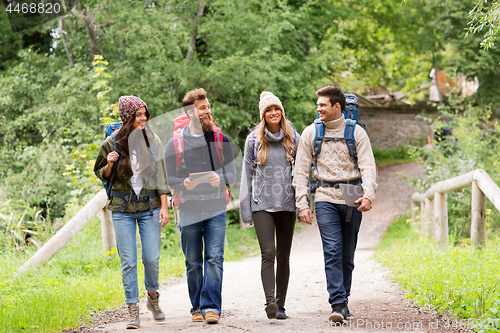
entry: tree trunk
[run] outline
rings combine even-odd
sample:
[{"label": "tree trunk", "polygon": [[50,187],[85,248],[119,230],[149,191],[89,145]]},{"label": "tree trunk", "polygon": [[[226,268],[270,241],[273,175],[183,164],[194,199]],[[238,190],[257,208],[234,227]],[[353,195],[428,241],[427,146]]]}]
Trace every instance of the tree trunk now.
[{"label": "tree trunk", "polygon": [[206,0],[201,0],[200,3],[198,11],[195,17],[194,28],[191,36],[187,54],[185,59],[190,59],[194,56],[194,52],[196,47],[196,41],[198,30],[199,21],[200,21],[204,13],[204,11]]},{"label": "tree trunk", "polygon": [[70,66],[74,66],[75,62],[74,57],[70,48],[69,43],[69,39],[66,26],[63,18],[59,17],[58,20],[59,34],[60,32],[63,43],[69,62]]},{"label": "tree trunk", "polygon": [[90,44],[91,50],[91,56],[93,60],[94,56],[99,54],[99,43],[97,37],[97,31],[92,26],[92,20],[87,14],[86,8],[80,3],[78,4],[82,20],[86,29]]}]

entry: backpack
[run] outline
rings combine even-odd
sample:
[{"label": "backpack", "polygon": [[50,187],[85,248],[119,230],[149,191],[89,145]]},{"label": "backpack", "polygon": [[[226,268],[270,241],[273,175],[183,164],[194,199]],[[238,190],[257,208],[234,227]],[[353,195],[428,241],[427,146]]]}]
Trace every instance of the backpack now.
[{"label": "backpack", "polygon": [[[108,200],[110,200],[112,195],[111,194],[112,185],[116,174],[117,167],[122,157],[119,153],[119,158],[113,165],[109,181],[103,181],[102,183],[107,195]],[[120,120],[120,122],[109,123],[106,127],[105,131],[105,135],[104,140],[111,135],[113,140],[114,150],[116,152],[118,152],[116,144],[115,133],[123,124]],[[154,141],[151,147],[151,151],[152,155],[156,158],[156,150],[154,146]]]},{"label": "backpack", "polygon": [[[260,144],[261,143],[256,140],[256,135],[255,131],[253,131],[252,150],[252,154],[253,168],[255,169],[257,166],[257,151]],[[296,141],[297,133],[292,122],[291,121],[287,119],[287,121],[290,125],[293,131],[294,135],[293,141],[296,146]],[[296,153],[297,153],[297,148],[293,153],[292,159],[290,162],[292,166],[292,177],[293,175],[293,171]]]},{"label": "backpack", "polygon": [[[314,156],[314,161],[311,167],[318,175],[317,166],[317,158],[321,151],[321,148],[323,141],[345,141],[349,151],[349,155],[354,158],[355,165],[360,175],[356,181],[346,182],[349,183],[354,183],[359,184],[362,182],[360,169],[359,169],[357,157],[356,145],[354,137],[354,132],[356,123],[364,128],[366,126],[359,121],[359,99],[353,94],[345,94],[346,100],[346,106],[343,115],[346,120],[346,124],[344,133],[344,137],[324,137],[324,124],[319,118],[319,113],[318,118],[314,121],[315,133],[313,150]],[[326,186],[337,187],[339,182],[333,182],[319,181],[316,177],[310,182],[311,187],[310,192],[314,193],[318,186]]]},{"label": "backpack", "polygon": [[[184,146],[182,130],[185,126],[189,125],[190,121],[188,117],[184,112],[178,115],[174,121],[174,128],[171,137],[174,141],[174,145],[176,162],[176,175],[178,175],[181,170],[187,169],[187,167],[184,158]],[[230,191],[224,168],[223,141],[223,135],[221,129],[217,127],[214,119],[212,118],[214,126],[213,128],[216,150],[220,165],[222,169],[226,183],[224,190],[224,195],[226,200],[226,204],[230,204]],[[184,194],[182,191],[171,189],[172,193],[172,204],[175,208],[181,203],[181,199]]]}]

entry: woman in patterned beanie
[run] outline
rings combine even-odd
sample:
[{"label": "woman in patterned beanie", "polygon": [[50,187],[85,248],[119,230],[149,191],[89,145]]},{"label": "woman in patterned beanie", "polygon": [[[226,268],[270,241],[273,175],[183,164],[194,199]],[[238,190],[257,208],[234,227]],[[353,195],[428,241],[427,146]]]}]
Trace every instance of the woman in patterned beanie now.
[{"label": "woman in patterned beanie", "polygon": [[[240,215],[242,220],[249,227],[254,224],[260,247],[262,260],[261,267],[261,277],[266,300],[265,311],[269,319],[287,319],[284,307],[289,278],[289,260],[296,217],[295,192],[292,183],[294,160],[300,138],[289,121],[285,117],[284,109],[279,98],[269,92],[261,92],[259,107],[261,121],[246,138],[240,196]],[[274,266],[275,257],[277,262],[276,274]],[[274,239],[276,234],[276,245]]]},{"label": "woman in patterned beanie", "polygon": [[144,267],[144,280],[147,293],[147,306],[156,321],[165,321],[165,316],[159,306],[158,280],[161,243],[161,230],[169,221],[168,203],[167,199],[168,187],[163,153],[164,149],[158,136],[154,134],[148,123],[150,114],[146,104],[140,98],[133,96],[121,96],[119,100],[119,114],[123,124],[116,132],[106,138],[102,145],[93,170],[97,177],[111,186],[110,200],[107,207],[112,212],[112,216],[118,252],[121,261],[122,279],[129,316],[128,328],[140,328],[137,268],[136,228],[139,228],[142,246],[142,260]]}]

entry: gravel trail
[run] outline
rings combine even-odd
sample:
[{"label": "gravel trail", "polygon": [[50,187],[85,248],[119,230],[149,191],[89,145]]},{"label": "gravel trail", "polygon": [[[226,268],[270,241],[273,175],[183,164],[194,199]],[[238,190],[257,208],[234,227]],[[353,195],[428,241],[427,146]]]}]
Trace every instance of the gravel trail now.
[{"label": "gravel trail", "polygon": [[[189,311],[190,305],[185,277],[178,278],[160,286],[161,306],[166,315],[166,321],[162,323],[155,323],[144,302],[140,303],[141,325],[139,331],[150,332],[324,332],[336,330],[346,330],[358,332],[448,332],[437,314],[420,310],[411,304],[395,283],[391,282],[391,274],[372,258],[373,252],[372,248],[378,244],[387,228],[397,215],[410,209],[410,199],[412,190],[398,174],[402,173],[411,176],[420,175],[422,171],[417,163],[409,163],[379,169],[377,199],[372,210],[364,214],[355,259],[356,267],[353,274],[352,293],[348,304],[356,319],[342,327],[331,327],[327,320],[330,312],[326,287],[321,242],[317,225],[303,225],[302,231],[295,235],[291,257],[291,273],[286,306],[289,319],[280,321],[267,319],[264,310],[264,297],[260,277],[260,256],[253,257],[237,262],[224,262],[223,309],[220,323],[216,325],[191,322]],[[105,332],[124,332],[126,321],[118,318],[126,312],[121,308],[110,318],[97,318],[92,326],[80,329],[80,331]],[[105,321],[116,321],[105,325]]]}]

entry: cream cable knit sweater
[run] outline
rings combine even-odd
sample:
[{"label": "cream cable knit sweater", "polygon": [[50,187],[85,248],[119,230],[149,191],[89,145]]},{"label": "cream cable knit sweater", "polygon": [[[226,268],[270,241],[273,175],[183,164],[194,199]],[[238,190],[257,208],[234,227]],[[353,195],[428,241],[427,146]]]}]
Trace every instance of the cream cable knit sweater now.
[{"label": "cream cable knit sweater", "polygon": [[[314,173],[318,179],[328,181],[345,181],[357,179],[359,174],[353,159],[350,155],[345,141],[324,141],[318,159],[317,168]],[[296,205],[300,212],[309,207],[307,202],[309,173],[314,158],[313,151],[315,132],[314,124],[310,124],[302,133],[295,163],[295,172],[293,182],[296,194]],[[363,182],[364,196],[373,203],[377,187],[376,178],[376,166],[370,142],[366,132],[361,126],[356,126],[354,133],[358,158],[358,162]],[[346,204],[339,188],[319,187],[315,193],[315,202],[323,201],[338,204]],[[343,137],[346,124],[344,117],[334,120],[325,122],[325,137]]]}]

